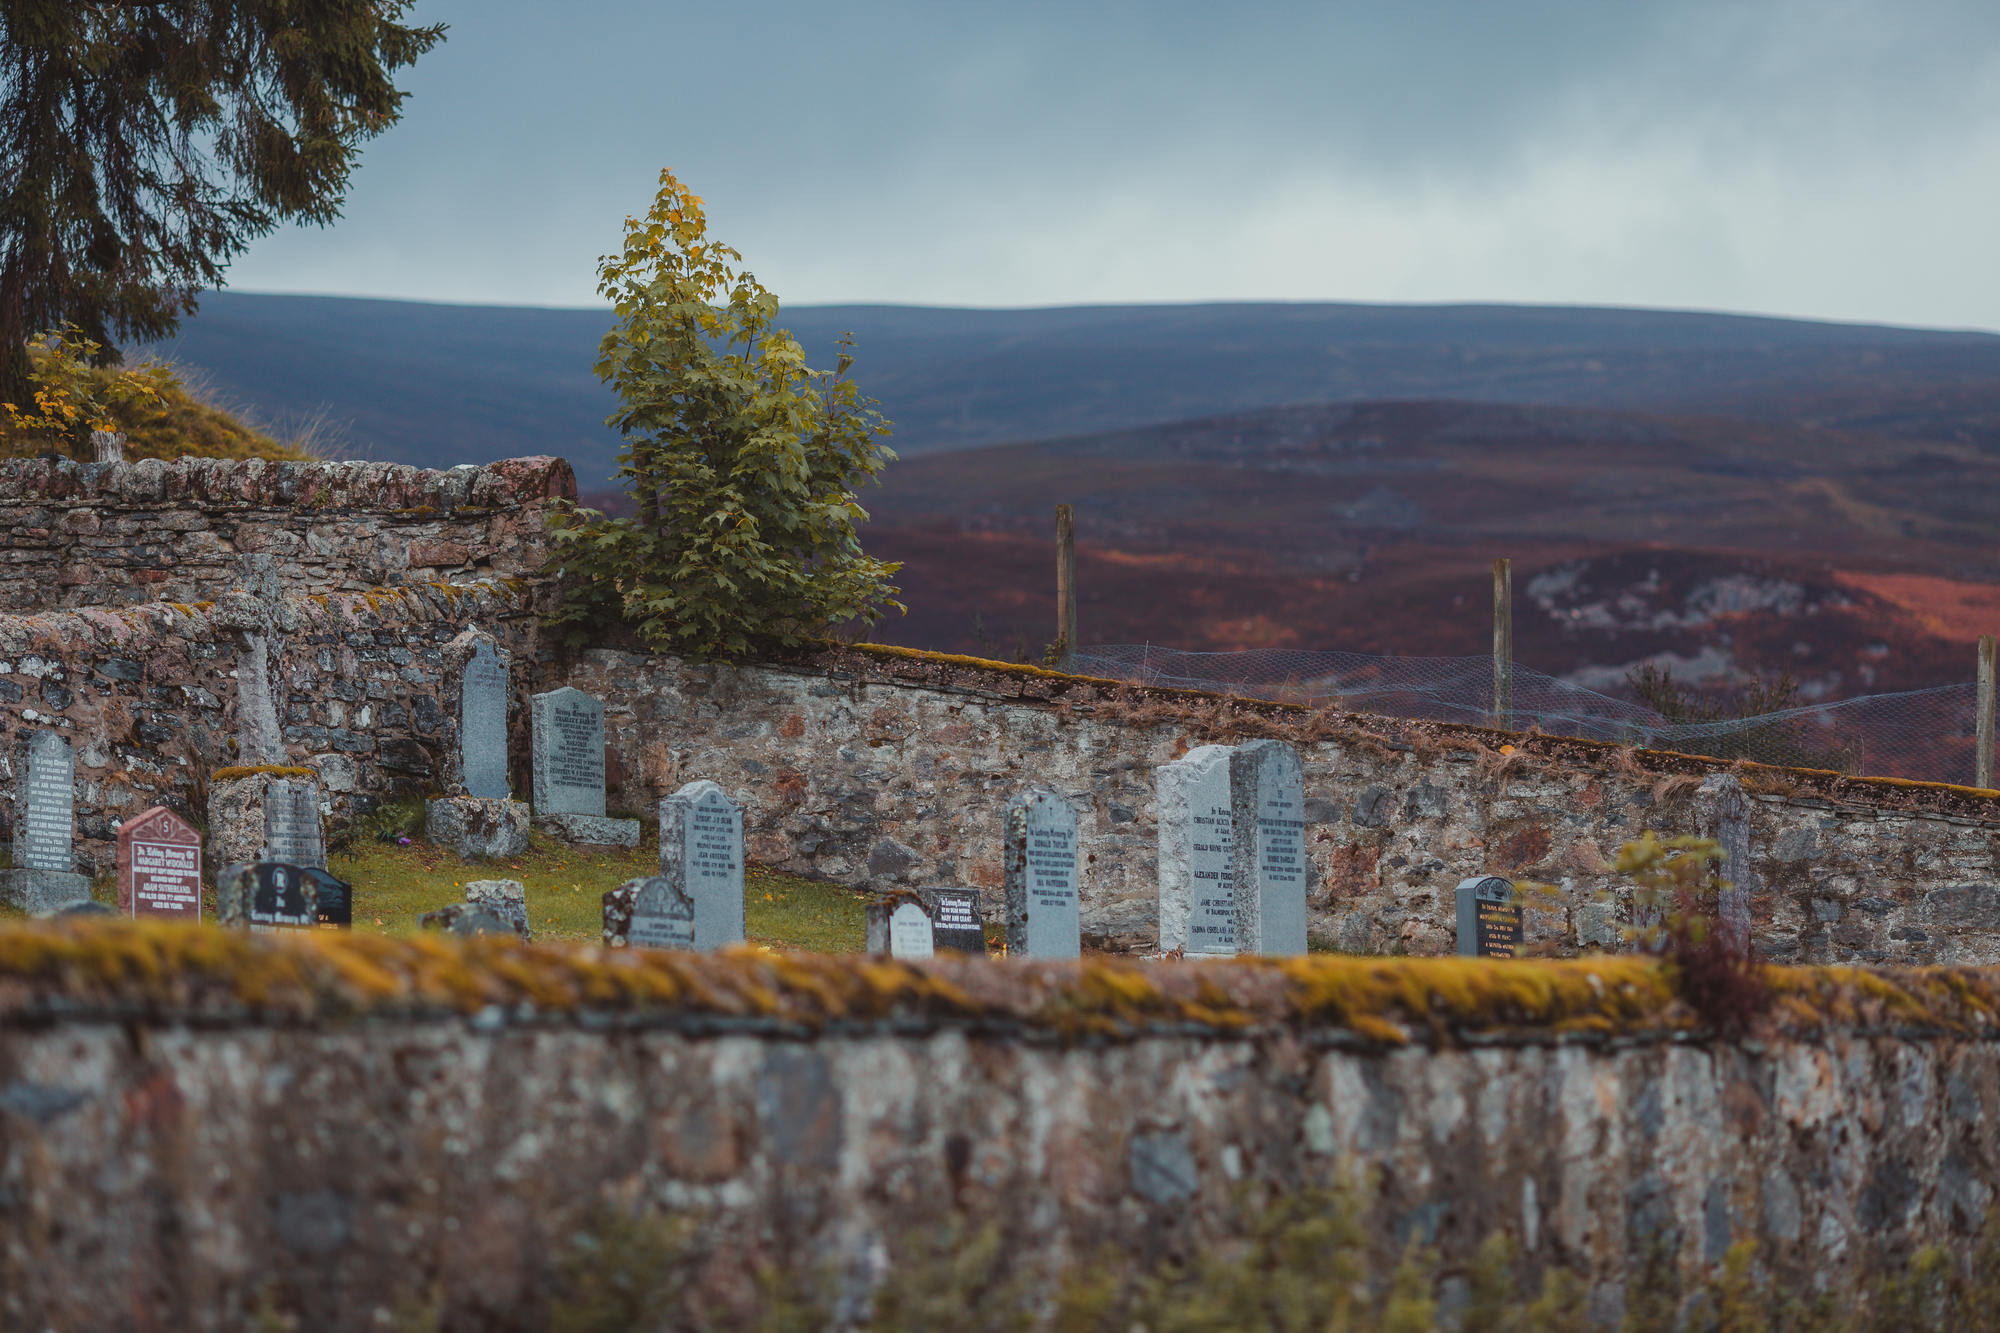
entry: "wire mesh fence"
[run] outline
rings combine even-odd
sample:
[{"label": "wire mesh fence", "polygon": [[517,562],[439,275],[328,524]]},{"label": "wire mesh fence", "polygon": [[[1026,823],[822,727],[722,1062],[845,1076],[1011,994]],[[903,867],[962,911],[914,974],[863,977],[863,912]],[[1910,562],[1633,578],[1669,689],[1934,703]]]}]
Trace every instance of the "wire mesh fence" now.
[{"label": "wire mesh fence", "polygon": [[1084,647],[1071,657],[1071,671],[1163,687],[1207,690],[1389,716],[1487,725],[1780,765],[1968,784],[1975,778],[1976,687],[1971,682],[1801,706],[1744,718],[1697,722],[1672,722],[1644,703],[1608,695],[1515,663],[1511,712],[1496,718],[1492,657],[1401,657],[1279,649],[1236,652],[1185,652],[1140,644]]}]

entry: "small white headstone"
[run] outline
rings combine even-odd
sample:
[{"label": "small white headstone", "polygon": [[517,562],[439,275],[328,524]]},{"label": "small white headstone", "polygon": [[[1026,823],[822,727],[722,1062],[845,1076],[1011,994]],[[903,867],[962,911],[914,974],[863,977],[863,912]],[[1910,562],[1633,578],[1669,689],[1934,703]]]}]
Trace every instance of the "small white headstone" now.
[{"label": "small white headstone", "polygon": [[889,951],[892,958],[911,960],[932,958],[934,954],[934,929],[932,919],[921,905],[905,902],[898,905],[890,916],[889,935]]}]

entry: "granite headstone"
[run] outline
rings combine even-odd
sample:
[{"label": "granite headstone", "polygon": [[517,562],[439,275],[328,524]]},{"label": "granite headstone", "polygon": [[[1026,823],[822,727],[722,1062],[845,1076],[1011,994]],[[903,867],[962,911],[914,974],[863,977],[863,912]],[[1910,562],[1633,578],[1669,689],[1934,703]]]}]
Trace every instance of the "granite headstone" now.
[{"label": "granite headstone", "polygon": [[72,843],[73,832],[74,762],[70,741],[52,730],[35,731],[22,749],[22,771],[17,800],[12,863],[15,868],[68,874],[74,870]]},{"label": "granite headstone", "polygon": [[978,891],[970,888],[940,887],[925,890],[923,894],[934,918],[934,947],[938,950],[986,956],[986,944]]},{"label": "granite headstone", "polygon": [[1005,810],[1003,833],[1003,873],[1007,911],[1007,947],[1009,955],[1033,958],[1076,958],[1080,953],[1077,820],[1073,807],[1054,790],[1035,788],[1011,798]]},{"label": "granite headstone", "polygon": [[462,670],[460,686],[460,765],[466,794],[481,799],[506,799],[510,797],[507,745],[508,671],[493,643],[483,638],[476,642]]},{"label": "granite headstone", "polygon": [[627,944],[636,948],[693,950],[697,942],[697,905],[665,875],[636,879],[632,915],[626,933]]},{"label": "granite headstone", "polygon": [[1238,952],[1232,864],[1233,820],[1229,761],[1232,747],[1209,745],[1191,749],[1185,757],[1155,769],[1158,809],[1158,878],[1160,901],[1160,944],[1163,952],[1193,955],[1229,955]]},{"label": "granite headstone", "polygon": [[262,860],[246,868],[250,879],[248,925],[253,932],[270,932],[282,929],[313,929],[319,924],[313,882],[300,865]]},{"label": "granite headstone", "polygon": [[1234,836],[1231,861],[1238,952],[1272,956],[1301,956],[1307,951],[1307,861],[1304,840],[1302,769],[1295,749],[1281,740],[1259,739],[1235,747],[1229,762]]},{"label": "granite headstone", "polygon": [[189,922],[201,921],[201,838],[192,825],[164,807],[156,806],[123,820],[117,832],[116,851],[120,910],[131,916],[149,915]]},{"label": "granite headstone", "polygon": [[326,861],[320,815],[319,789],[316,783],[298,778],[270,781],[264,792],[265,833],[263,860],[292,866],[325,869]]},{"label": "granite headstone", "polygon": [[352,925],[352,886],[320,867],[299,867],[299,874],[308,884],[313,898],[315,925],[321,929],[350,929]]},{"label": "granite headstone", "polygon": [[660,817],[660,872],[694,904],[694,936],[696,947],[705,951],[742,943],[745,937],[743,810],[714,781],[700,780],[687,784],[662,801]]},{"label": "granite headstone", "polygon": [[1466,956],[1509,958],[1517,956],[1522,941],[1522,909],[1510,881],[1498,876],[1475,876],[1461,880],[1456,889],[1457,940],[1459,955]]},{"label": "granite headstone", "polygon": [[606,814],[604,708],[598,700],[580,690],[567,686],[531,697],[533,803],[536,816],[566,814],[602,817]]}]

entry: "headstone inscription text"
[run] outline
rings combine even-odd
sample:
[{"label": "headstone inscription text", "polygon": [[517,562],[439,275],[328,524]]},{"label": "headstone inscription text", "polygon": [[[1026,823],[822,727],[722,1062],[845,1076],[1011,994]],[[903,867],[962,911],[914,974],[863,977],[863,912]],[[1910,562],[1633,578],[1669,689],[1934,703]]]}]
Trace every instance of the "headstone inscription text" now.
[{"label": "headstone inscription text", "polygon": [[265,855],[270,862],[325,869],[326,859],[320,821],[318,787],[312,782],[277,778],[265,786]]},{"label": "headstone inscription text", "polygon": [[1495,876],[1478,876],[1461,880],[1456,891],[1458,953],[1462,956],[1508,958],[1517,957],[1522,939],[1522,910],[1509,880]]},{"label": "headstone inscription text", "polygon": [[483,639],[476,643],[464,666],[460,694],[460,758],[465,790],[469,796],[485,799],[507,799],[512,795],[508,779],[507,739],[508,669],[491,643]]},{"label": "headstone inscription text", "polygon": [[1010,800],[1003,819],[1003,868],[1007,906],[1007,946],[1009,954],[1035,958],[1075,958],[1080,954],[1077,823],[1074,810],[1056,791],[1037,787]]},{"label": "headstone inscription text", "polygon": [[639,881],[627,937],[628,944],[633,947],[690,950],[695,947],[695,904],[664,876],[651,876]]},{"label": "headstone inscription text", "polygon": [[24,771],[17,799],[14,862],[15,868],[70,873],[73,869],[72,845],[74,788],[74,761],[70,742],[55,731],[41,730],[30,736],[22,756]]},{"label": "headstone inscription text", "polygon": [[531,718],[533,750],[534,804],[536,815],[577,814],[602,818],[606,814],[604,709],[599,700],[568,686],[557,690],[533,696]]},{"label": "headstone inscription text", "polygon": [[987,953],[977,890],[966,888],[938,888],[927,891],[935,912],[934,933],[934,948],[983,956]]},{"label": "headstone inscription text", "polygon": [[1156,768],[1156,788],[1159,807],[1159,880],[1162,951],[1198,955],[1229,955],[1237,952],[1237,930],[1232,862],[1233,824],[1229,759],[1231,747],[1203,746],[1192,750],[1182,759]]},{"label": "headstone inscription text", "polygon": [[201,841],[197,830],[165,807],[155,806],[121,822],[116,839],[120,905],[130,916],[151,915],[192,922],[201,920]]},{"label": "headstone inscription text", "polygon": [[695,945],[704,951],[743,942],[745,938],[743,820],[742,809],[713,781],[701,780],[685,785],[661,803],[661,874],[693,903]]}]

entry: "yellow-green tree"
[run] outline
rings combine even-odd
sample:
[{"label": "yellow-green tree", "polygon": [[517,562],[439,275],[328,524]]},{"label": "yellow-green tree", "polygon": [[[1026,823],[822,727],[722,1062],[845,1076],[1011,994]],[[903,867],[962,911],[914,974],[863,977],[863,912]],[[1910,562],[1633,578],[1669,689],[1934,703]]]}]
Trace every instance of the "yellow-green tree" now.
[{"label": "yellow-green tree", "polygon": [[811,370],[798,340],[774,325],[779,301],[742,267],[739,252],[709,238],[701,199],[665,170],[651,212],[627,219],[623,249],[600,262],[600,291],[613,302],[618,321],[600,345],[595,371],[616,389],[622,406],[608,421],[624,435],[620,476],[636,498],[636,515],[617,519],[584,509],[557,519],[554,567],[565,579],[565,604],[553,619],[581,641],[606,617],[621,617],[649,648],[693,657],[736,656],[809,638],[835,624],[876,621],[886,608],[901,609],[889,580],[899,566],[863,554],[855,529],[868,518],[853,493],[895,457],[882,442],[890,427],[850,379],[852,338],[843,338],[834,371]]}]

